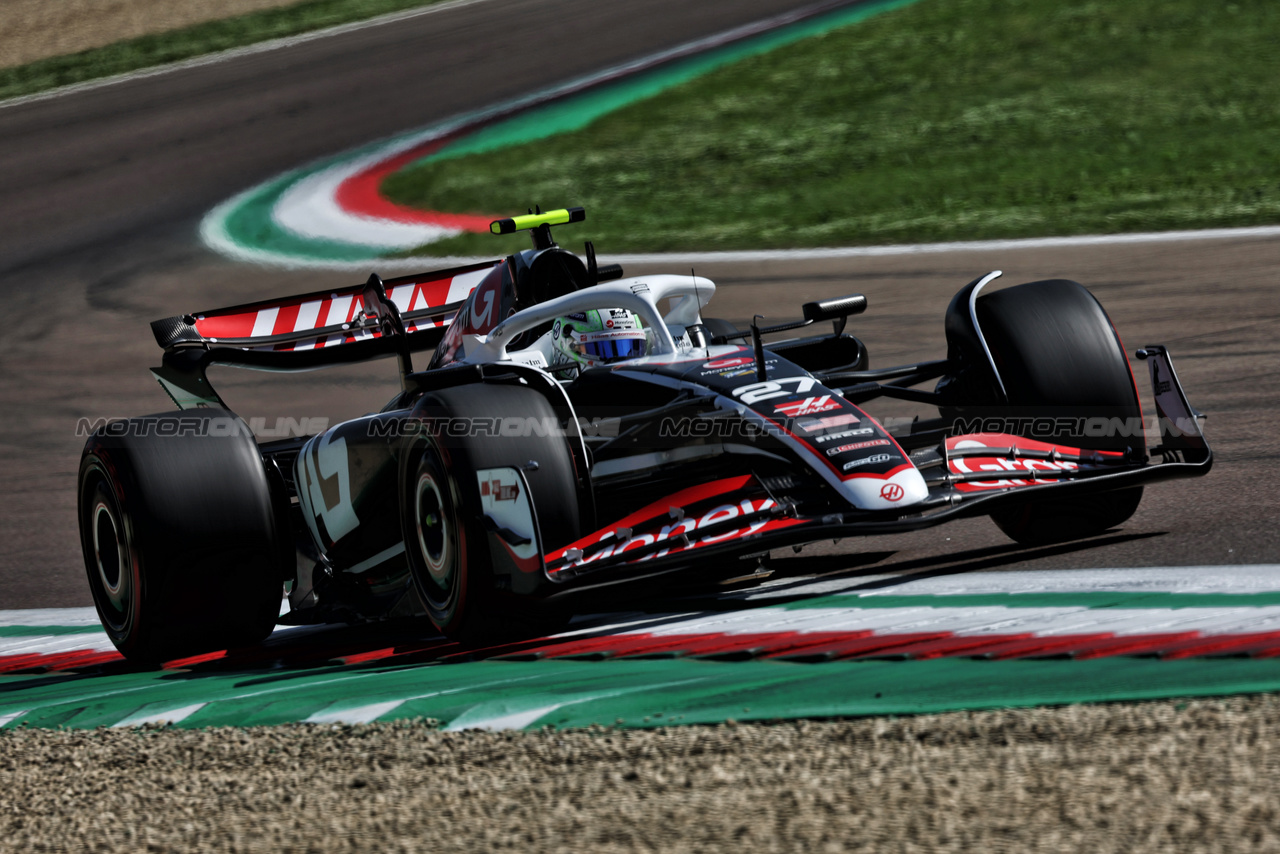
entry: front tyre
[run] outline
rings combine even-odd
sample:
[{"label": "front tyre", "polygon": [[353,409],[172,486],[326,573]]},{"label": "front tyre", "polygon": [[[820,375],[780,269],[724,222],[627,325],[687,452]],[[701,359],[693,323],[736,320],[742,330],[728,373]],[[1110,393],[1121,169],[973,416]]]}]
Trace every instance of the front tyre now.
[{"label": "front tyre", "polygon": [[241,419],[221,409],[151,416],[110,424],[88,439],[82,457],[78,482],[78,512],[81,541],[89,585],[103,627],[117,649],[129,660],[155,662],[256,643],[272,632],[280,607],[284,566],[283,541],[262,460]]},{"label": "front tyre", "polygon": [[[1066,280],[1052,280],[1015,286],[979,297],[976,306],[978,321],[1004,384],[1011,413],[1025,418],[1046,415],[1105,419],[1110,425],[1141,425],[1141,410],[1133,374],[1113,324],[1095,297],[1080,284]],[[1024,545],[1039,545],[1093,536],[1125,522],[1135,513],[1143,493],[1142,486],[1112,492],[1067,498],[1047,498],[1007,507],[992,514],[993,522],[1010,538]],[[1117,430],[1100,437],[1073,436],[1066,444],[1093,450],[1142,452],[1146,437]]]},{"label": "front tyre", "polygon": [[1015,541],[1025,545],[1042,545],[1093,536],[1115,527],[1126,521],[1135,513],[1143,495],[1143,487],[1132,487],[1122,490],[1072,498],[1027,502],[992,513],[991,517],[999,529]]}]

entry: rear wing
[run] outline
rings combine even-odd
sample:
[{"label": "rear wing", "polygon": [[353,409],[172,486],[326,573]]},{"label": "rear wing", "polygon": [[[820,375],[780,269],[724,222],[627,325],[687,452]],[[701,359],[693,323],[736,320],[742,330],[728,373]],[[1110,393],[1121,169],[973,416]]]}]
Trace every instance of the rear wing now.
[{"label": "rear wing", "polygon": [[157,342],[165,351],[162,366],[151,371],[180,409],[225,406],[204,375],[211,363],[263,370],[294,371],[399,355],[403,374],[411,370],[409,353],[434,348],[473,289],[503,261],[493,261],[385,280],[374,275],[364,284],[245,304],[157,320],[150,325]]}]

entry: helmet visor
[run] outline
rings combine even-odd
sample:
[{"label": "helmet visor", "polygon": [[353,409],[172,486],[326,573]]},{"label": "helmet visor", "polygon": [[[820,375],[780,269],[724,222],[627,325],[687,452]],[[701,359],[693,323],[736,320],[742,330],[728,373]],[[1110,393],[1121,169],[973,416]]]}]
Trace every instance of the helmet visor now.
[{"label": "helmet visor", "polygon": [[646,345],[644,338],[624,338],[589,341],[582,343],[583,351],[589,358],[604,361],[610,361],[622,359],[637,358],[645,355]]}]

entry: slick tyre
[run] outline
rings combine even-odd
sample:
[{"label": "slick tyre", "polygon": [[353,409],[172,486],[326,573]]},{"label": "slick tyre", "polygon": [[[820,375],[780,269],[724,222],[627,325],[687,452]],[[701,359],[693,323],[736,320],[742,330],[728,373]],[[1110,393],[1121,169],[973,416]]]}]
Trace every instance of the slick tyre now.
[{"label": "slick tyre", "polygon": [[408,561],[415,587],[434,627],[448,638],[471,643],[555,630],[567,615],[538,603],[521,601],[502,590],[484,514],[477,472],[484,469],[515,468],[523,472],[544,552],[567,544],[581,537],[578,484],[566,438],[551,430],[545,435],[512,430],[510,435],[496,435],[492,430],[469,430],[466,426],[517,423],[558,424],[555,412],[542,394],[522,386],[475,384],[429,393],[414,409],[413,417],[426,427],[404,447],[401,472],[401,520]]},{"label": "slick tyre", "polygon": [[140,417],[108,425],[90,437],[83,452],[78,479],[78,511],[81,542],[90,589],[103,626],[115,646],[127,659],[151,663],[261,642],[273,630],[279,612],[286,557],[280,543],[285,540],[260,455],[242,420],[223,409]]},{"label": "slick tyre", "polygon": [[992,513],[992,519],[1005,534],[1020,544],[1029,545],[1044,545],[1092,536],[1122,524],[1135,513],[1143,495],[1143,487],[1132,488],[1067,499],[1027,502]]},{"label": "slick tyre", "polygon": [[[1141,410],[1133,375],[1115,328],[1096,298],[1080,284],[1066,280],[1051,280],[1015,286],[979,297],[976,304],[977,318],[1005,387],[1011,415],[1027,417],[1105,419],[1107,423],[1134,427],[1141,423]],[[1118,491],[1070,498],[1030,501],[992,513],[993,522],[1008,536],[1021,544],[1038,545],[1092,536],[1123,523],[1135,513],[1143,494],[1140,486]],[[1141,451],[1146,438],[1123,428],[1100,436],[1076,435],[1061,438],[1062,443],[1094,450]]]}]

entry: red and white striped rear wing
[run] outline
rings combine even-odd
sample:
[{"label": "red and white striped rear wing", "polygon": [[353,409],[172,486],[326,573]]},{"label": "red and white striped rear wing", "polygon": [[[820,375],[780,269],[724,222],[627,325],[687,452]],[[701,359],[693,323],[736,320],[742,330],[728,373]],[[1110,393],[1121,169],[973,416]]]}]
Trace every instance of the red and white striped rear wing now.
[{"label": "red and white striped rear wing", "polygon": [[[278,371],[304,370],[435,348],[470,292],[502,262],[495,261],[385,280],[371,279],[369,283],[166,318],[150,324],[158,344],[165,350],[164,365],[151,371],[181,409],[224,406],[203,375],[210,363]],[[392,307],[397,323],[389,325],[381,294]]]},{"label": "red and white striped rear wing", "polygon": [[[164,349],[185,345],[212,345],[279,352],[297,352],[338,346],[382,335],[372,311],[366,314],[362,296],[367,286],[363,284],[333,290],[316,292],[158,320],[151,324],[158,344]],[[407,332],[444,328],[473,288],[494,268],[495,261],[383,281],[388,300],[397,306]]]}]

